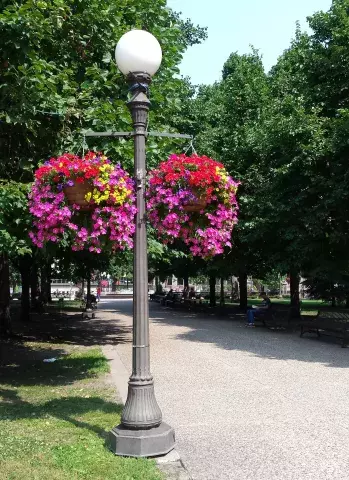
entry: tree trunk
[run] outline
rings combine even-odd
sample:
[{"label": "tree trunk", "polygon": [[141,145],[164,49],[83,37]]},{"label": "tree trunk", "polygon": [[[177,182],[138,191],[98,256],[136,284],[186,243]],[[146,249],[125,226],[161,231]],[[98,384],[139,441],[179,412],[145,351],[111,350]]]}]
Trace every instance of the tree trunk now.
[{"label": "tree trunk", "polygon": [[91,278],[90,274],[88,274],[87,281],[87,295],[86,308],[88,309],[92,308],[91,295]]},{"label": "tree trunk", "polygon": [[331,305],[334,309],[336,306],[336,298],[337,297],[333,296],[331,298]]},{"label": "tree trunk", "polygon": [[233,276],[231,278],[231,297],[232,301],[237,300],[239,297],[239,286],[237,277]]},{"label": "tree trunk", "polygon": [[22,287],[21,302],[21,321],[27,322],[30,321],[30,286],[31,272],[27,261],[24,258],[21,262],[20,269]]},{"label": "tree trunk", "polygon": [[282,298],[282,278],[280,273],[279,276],[279,297]]},{"label": "tree trunk", "polygon": [[46,285],[46,294],[47,302],[52,302],[51,285],[52,276],[51,261],[47,261],[46,266],[46,280],[47,278]]},{"label": "tree trunk", "polygon": [[48,283],[46,266],[45,264],[41,266],[40,271],[40,288],[41,292],[40,293],[40,300],[42,304],[46,305],[48,303],[47,292],[48,294],[47,281]]},{"label": "tree trunk", "polygon": [[10,303],[10,284],[9,261],[7,255],[3,252],[0,256],[0,336],[6,336],[10,335],[12,331],[11,328]]},{"label": "tree trunk", "polygon": [[247,274],[244,272],[240,272],[238,279],[239,279],[240,302],[240,308],[246,310],[248,305],[247,288]]},{"label": "tree trunk", "polygon": [[189,278],[186,274],[183,278],[184,283],[183,287],[184,285],[184,288],[189,288]]},{"label": "tree trunk", "polygon": [[90,296],[91,292],[91,279],[90,275],[88,275],[87,280],[87,295]]},{"label": "tree trunk", "polygon": [[214,307],[215,305],[216,307],[216,288],[215,290],[216,284],[216,278],[215,276],[211,276],[209,277],[210,293],[210,306]]},{"label": "tree trunk", "polygon": [[298,272],[296,271],[291,271],[290,274],[290,283],[291,305],[291,318],[300,318],[300,298],[299,294],[300,276]]},{"label": "tree trunk", "polygon": [[30,285],[31,295],[31,306],[35,308],[37,300],[38,294],[38,268],[36,263],[33,263],[31,271]]},{"label": "tree trunk", "polygon": [[224,278],[221,277],[220,282],[220,305],[223,306],[224,306],[225,302],[225,298],[224,285]]}]

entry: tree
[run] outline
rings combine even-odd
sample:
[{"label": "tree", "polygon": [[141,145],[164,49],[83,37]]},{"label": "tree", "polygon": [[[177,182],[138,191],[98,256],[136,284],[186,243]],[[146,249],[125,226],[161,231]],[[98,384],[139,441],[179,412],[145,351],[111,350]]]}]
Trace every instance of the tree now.
[{"label": "tree", "polygon": [[[233,232],[233,249],[224,256],[224,276],[234,273],[240,278],[240,307],[247,308],[247,274],[264,272],[266,262],[262,254],[267,242],[261,237],[255,238],[251,236],[251,231],[255,231],[255,208],[259,201],[257,190],[264,178],[259,169],[260,153],[258,146],[259,125],[269,101],[269,85],[260,56],[255,49],[251,54],[245,55],[232,54],[223,67],[223,80],[210,87],[201,87],[194,102],[194,116],[197,120],[194,125],[197,130],[197,147],[200,152],[213,156],[222,162],[230,173],[242,183],[238,191],[238,197],[240,206],[239,221]],[[223,266],[218,258],[216,276],[220,276],[219,271]]]},{"label": "tree", "polygon": [[[14,262],[21,262],[32,253],[31,246],[29,242],[28,231],[31,225],[31,221],[27,205],[27,199],[28,185],[14,182],[2,182],[0,185],[1,192],[0,201],[0,330],[3,333],[9,333],[11,329],[10,310],[10,281],[9,258]],[[28,274],[31,274],[29,268]]]},{"label": "tree", "polygon": [[[31,0],[15,3],[5,0],[0,14],[1,44],[0,68],[1,78],[0,101],[0,147],[4,157],[0,167],[0,179],[15,179],[22,182],[31,182],[33,170],[39,162],[64,151],[80,152],[88,146],[83,142],[82,129],[108,130],[131,130],[131,119],[125,102],[128,92],[124,77],[118,70],[113,59],[115,44],[122,34],[133,28],[142,28],[152,32],[160,40],[164,55],[162,66],[152,85],[152,111],[149,119],[153,129],[174,129],[177,122],[169,119],[182,118],[182,100],[189,87],[188,81],[176,78],[182,55],[188,46],[202,41],[206,36],[205,29],[194,26],[190,20],[182,20],[178,14],[167,8],[165,0],[123,0],[116,2],[109,0],[58,0],[54,2],[42,2]],[[98,138],[89,142],[89,149],[103,150],[115,161],[122,161],[126,168],[132,169],[132,146],[130,142]],[[163,138],[151,138],[148,143],[148,165],[153,165],[179,143]],[[7,305],[1,311],[8,311],[8,279],[2,282],[1,302]],[[6,252],[2,257],[2,278],[8,277]],[[11,230],[11,220],[3,217],[3,236]],[[23,274],[29,271],[24,262],[28,257],[22,256]],[[19,230],[26,231],[25,220],[23,225],[18,224]]]},{"label": "tree", "polygon": [[290,274],[292,311],[295,316],[299,315],[299,278],[301,272],[307,272],[311,279],[326,271],[332,284],[343,284],[349,269],[348,246],[347,242],[349,221],[347,205],[349,199],[347,159],[349,152],[347,137],[349,114],[348,66],[349,62],[348,30],[349,0],[334,0],[328,13],[320,12],[307,19],[314,33],[302,33],[298,27],[290,48],[282,55],[269,75],[265,74],[258,52],[254,50],[248,55],[232,54],[224,65],[222,81],[210,87],[200,87],[191,114],[198,120],[192,124],[196,130],[198,149],[221,160],[229,171],[242,182],[239,191],[240,212],[239,223],[233,233],[233,248],[230,256],[231,270],[239,274],[241,307],[247,305],[246,277],[249,272],[262,279],[273,270]]},{"label": "tree", "polygon": [[[78,2],[71,0],[60,0],[52,3],[27,0],[21,3],[5,2],[0,16],[2,61],[0,65],[2,77],[2,86],[0,94],[0,145],[6,161],[2,165],[0,176],[7,178],[14,175],[23,179],[23,172],[28,172],[26,179],[37,162],[64,150],[77,151],[82,150],[82,129],[110,130],[130,130],[131,122],[125,102],[127,95],[127,86],[122,74],[118,71],[112,56],[117,40],[130,28],[142,28],[150,31],[160,40],[164,55],[162,66],[152,85],[152,109],[150,120],[152,128],[167,128],[170,117],[182,111],[181,98],[184,82],[175,77],[183,53],[189,45],[199,42],[206,37],[205,29],[194,27],[189,20],[185,21],[167,7],[165,0],[120,1],[116,3],[110,0],[85,0]],[[127,167],[131,168],[132,144],[108,139],[93,139],[88,147],[103,150],[115,160],[122,159]],[[149,141],[148,151],[150,164],[154,163],[161,154],[159,149],[167,145],[176,145],[171,140],[154,138]]]},{"label": "tree", "polygon": [[[347,42],[348,0],[335,0],[328,13],[320,12],[307,19],[314,32],[310,35],[303,34],[298,30],[290,48],[280,59],[272,73],[273,87],[273,96],[278,98],[277,111],[281,110],[286,122],[286,138],[280,135],[281,119],[277,120],[269,131],[278,134],[283,146],[290,140],[288,147],[292,161],[286,160],[284,167],[287,171],[282,173],[285,182],[279,184],[279,191],[284,191],[290,199],[285,219],[289,219],[288,237],[289,245],[288,249],[292,247],[291,255],[298,263],[297,271],[302,269],[315,279],[319,271],[323,275],[327,271],[331,283],[335,271],[341,276],[348,272],[349,261],[347,244],[348,226],[348,211],[345,206],[349,198],[347,166],[348,147],[347,140],[348,118],[347,108],[348,106],[347,67],[349,51]],[[281,203],[287,206],[285,198]]]}]

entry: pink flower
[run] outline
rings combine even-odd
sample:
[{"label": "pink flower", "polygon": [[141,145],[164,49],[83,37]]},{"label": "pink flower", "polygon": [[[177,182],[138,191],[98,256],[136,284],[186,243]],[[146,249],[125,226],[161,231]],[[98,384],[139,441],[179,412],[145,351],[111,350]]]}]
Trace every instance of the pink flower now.
[{"label": "pink flower", "polygon": [[[238,207],[236,197],[236,191],[239,184],[228,175],[221,164],[205,157],[178,155],[170,155],[168,162],[162,162],[158,168],[150,172],[149,187],[147,194],[147,208],[149,221],[163,239],[164,243],[171,243],[177,238],[181,238],[188,246],[192,255],[207,258],[223,253],[225,246],[231,246],[230,240],[233,227],[237,220]],[[188,212],[183,209],[189,203],[195,202],[200,198],[205,197],[206,207],[199,212]]]},{"label": "pink flower", "polygon": [[[48,242],[70,241],[74,251],[86,249],[98,254],[102,252],[100,238],[103,238],[103,245],[109,245],[114,250],[132,248],[132,238],[135,230],[134,219],[136,213],[134,187],[134,182],[129,176],[119,165],[115,165],[109,173],[109,179],[106,185],[99,181],[100,167],[111,161],[90,152],[82,159],[70,154],[66,154],[58,158],[52,158],[36,171],[34,184],[29,195],[29,208],[33,218],[33,229],[29,236],[34,244],[41,248]],[[110,193],[109,199],[97,206],[88,213],[79,214],[80,206],[75,204],[69,206],[62,185],[67,184],[84,183],[86,178],[91,179],[96,189],[101,193],[108,189]],[[111,193],[124,189],[125,186],[128,192],[121,203],[116,204]],[[90,226],[86,227],[85,220],[89,214],[91,221],[86,221]],[[59,190],[56,182],[60,182],[61,186]],[[103,178],[105,181],[105,172]]]}]

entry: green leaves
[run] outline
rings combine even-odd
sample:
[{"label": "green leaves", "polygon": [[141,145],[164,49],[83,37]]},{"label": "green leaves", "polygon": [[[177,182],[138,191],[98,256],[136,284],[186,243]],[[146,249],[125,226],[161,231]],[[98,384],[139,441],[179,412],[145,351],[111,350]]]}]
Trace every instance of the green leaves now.
[{"label": "green leaves", "polygon": [[18,255],[31,254],[31,243],[28,234],[31,224],[31,217],[29,213],[27,201],[27,196],[29,189],[29,185],[13,182],[0,182],[0,189],[1,193],[0,198],[0,252],[6,253],[12,258]]},{"label": "green leaves", "polygon": [[[31,180],[21,170],[23,163],[31,162],[33,166],[48,157],[68,150],[77,151],[82,148],[81,130],[96,129],[130,130],[130,116],[125,103],[127,96],[127,86],[124,78],[117,69],[113,59],[115,45],[122,34],[134,27],[144,28],[155,34],[161,43],[164,53],[164,61],[151,89],[152,101],[151,127],[155,130],[164,128],[176,110],[177,117],[183,118],[181,111],[184,92],[181,81],[173,77],[187,45],[199,42],[206,37],[201,27],[194,27],[190,21],[182,21],[179,16],[166,7],[166,2],[162,0],[123,0],[116,2],[109,0],[94,0],[72,4],[64,0],[50,2],[27,0],[18,4],[9,4],[0,12],[1,50],[4,62],[0,64],[0,72],[4,82],[0,91],[0,111],[5,112],[0,127],[0,147],[5,159],[0,168],[0,177]],[[96,139],[90,147],[105,151],[116,160],[122,160],[132,170],[132,153],[128,144],[108,139]],[[149,160],[153,164],[173,149],[176,142],[166,139],[152,139],[152,145],[157,141],[158,148],[153,148]]]}]

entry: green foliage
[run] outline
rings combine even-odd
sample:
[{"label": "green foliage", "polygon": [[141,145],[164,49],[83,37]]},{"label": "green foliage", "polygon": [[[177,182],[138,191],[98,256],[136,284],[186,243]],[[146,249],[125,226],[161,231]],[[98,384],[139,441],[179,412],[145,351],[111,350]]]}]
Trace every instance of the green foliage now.
[{"label": "green foliage", "polygon": [[97,255],[88,251],[72,251],[70,247],[65,249],[59,248],[54,251],[53,262],[54,267],[52,273],[53,277],[63,278],[76,283],[94,276],[98,272],[103,272],[108,269],[110,261],[110,254],[102,253]]},{"label": "green foliage", "polygon": [[[187,46],[200,42],[206,35],[204,29],[193,26],[189,20],[184,21],[167,7],[165,0],[114,1],[108,0],[58,0],[54,2],[39,2],[35,0],[27,0],[20,3],[6,3],[0,15],[1,41],[1,53],[0,68],[3,81],[0,92],[0,147],[6,160],[1,166],[0,177],[14,176],[29,178],[29,173],[38,161],[67,150],[75,152],[81,151],[83,146],[81,131],[85,129],[104,130],[111,129],[125,131],[131,128],[130,116],[125,103],[127,96],[127,86],[123,75],[118,71],[113,58],[115,45],[122,34],[133,28],[142,28],[150,31],[159,39],[164,55],[162,66],[154,81],[151,92],[153,105],[149,123],[152,129],[169,129],[169,118],[177,116],[182,109],[181,100],[186,89],[187,82],[175,77],[183,54]],[[124,141],[105,139],[92,139],[88,146],[92,149],[103,150],[116,161],[121,160],[126,167],[132,168],[132,144]],[[167,139],[154,139],[149,140],[148,150],[150,167],[166,154],[176,143]]]},{"label": "green foliage", "polygon": [[[222,81],[210,87],[201,87],[194,102],[198,148],[221,160],[229,171],[242,182],[239,191],[240,212],[238,225],[234,230],[232,252],[224,257],[234,272],[244,271],[263,279],[274,269],[284,273],[292,271],[307,271],[311,278],[317,278],[318,272],[326,272],[331,280],[335,271],[338,285],[349,269],[348,240],[348,211],[349,189],[347,160],[349,152],[347,137],[349,115],[347,110],[349,101],[348,76],[349,49],[348,44],[349,0],[334,0],[329,13],[320,12],[308,18],[313,34],[302,33],[298,27],[290,48],[281,56],[269,75],[265,74],[259,54],[255,49],[248,55],[232,54],[224,65]],[[216,267],[219,272],[221,259],[217,259]]]},{"label": "green foliage", "polygon": [[0,182],[0,188],[1,192],[0,199],[0,252],[7,253],[10,257],[14,257],[18,255],[31,254],[31,246],[28,235],[28,232],[31,226],[31,219],[28,208],[27,200],[27,196],[29,189],[29,185],[15,182]]},{"label": "green foliage", "polygon": [[256,231],[255,209],[258,201],[257,190],[264,182],[264,176],[259,167],[260,157],[260,132],[259,127],[265,113],[265,109],[270,100],[268,79],[264,71],[260,57],[257,51],[253,50],[251,54],[241,56],[235,53],[230,56],[223,69],[223,80],[210,87],[201,87],[194,102],[194,110],[193,117],[198,120],[194,125],[197,130],[196,143],[199,152],[207,154],[223,162],[229,173],[242,182],[238,192],[238,196],[240,205],[239,222],[233,233],[233,249],[221,258],[217,258],[207,266],[209,273],[226,276],[234,272],[247,271],[254,273],[264,268],[265,260],[262,253],[263,243],[250,237],[251,230]]},{"label": "green foliage", "polygon": [[132,252],[128,251],[120,252],[111,257],[110,261],[106,269],[106,273],[110,274],[113,280],[118,280],[123,277],[128,277],[126,278],[131,279],[133,275],[133,256]]},{"label": "green foliage", "polygon": [[[149,31],[157,37],[163,50],[163,63],[151,86],[152,107],[148,127],[153,130],[175,131],[180,127],[184,133],[190,126],[182,121],[185,116],[184,102],[192,88],[188,80],[178,78],[178,66],[187,47],[199,43],[206,38],[206,31],[167,8],[165,0],[123,0],[116,2],[109,0],[59,0],[52,2],[28,0],[19,3],[3,2],[0,17],[1,38],[0,71],[2,79],[0,87],[0,147],[4,158],[0,166],[0,178],[32,181],[32,171],[40,161],[66,151],[81,153],[83,149],[102,150],[115,161],[120,161],[131,173],[133,169],[133,144],[129,141],[106,138],[95,138],[83,141],[82,130],[131,130],[131,118],[126,104],[128,89],[124,76],[118,71],[113,57],[116,43],[125,32],[133,28],[141,28]],[[148,167],[153,167],[173,150],[183,148],[183,141],[152,137],[147,142]],[[25,254],[26,242],[18,244],[8,217],[0,214],[0,248],[15,248]],[[94,260],[87,259],[84,265],[73,260],[69,266],[65,249],[59,270],[69,278],[85,276],[87,269],[95,268]],[[160,256],[164,252],[162,247],[155,239],[150,241],[150,256]],[[54,245],[47,251],[52,257],[62,255]],[[22,240],[27,234],[27,223],[21,224]],[[99,269],[107,262],[99,257]]]}]

